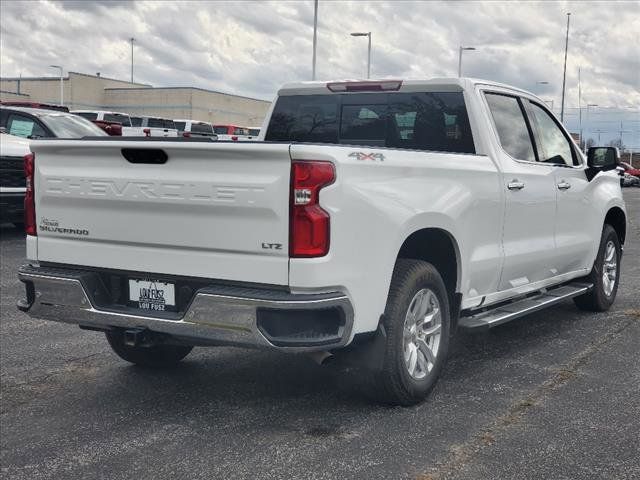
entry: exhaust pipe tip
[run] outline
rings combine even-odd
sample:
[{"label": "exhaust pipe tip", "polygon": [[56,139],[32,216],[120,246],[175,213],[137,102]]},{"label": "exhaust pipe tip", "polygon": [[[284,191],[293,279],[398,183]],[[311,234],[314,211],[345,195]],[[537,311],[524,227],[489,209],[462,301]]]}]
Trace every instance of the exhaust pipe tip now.
[{"label": "exhaust pipe tip", "polygon": [[333,354],[327,351],[318,351],[316,352],[310,352],[308,355],[316,364],[321,365],[325,365],[332,362]]}]

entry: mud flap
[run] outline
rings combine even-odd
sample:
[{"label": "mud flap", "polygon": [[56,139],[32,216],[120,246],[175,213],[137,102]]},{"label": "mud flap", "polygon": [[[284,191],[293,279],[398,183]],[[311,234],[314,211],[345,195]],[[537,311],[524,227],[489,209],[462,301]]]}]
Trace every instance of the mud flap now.
[{"label": "mud flap", "polygon": [[360,341],[355,341],[349,347],[339,350],[333,352],[335,362],[341,365],[346,366],[364,368],[374,372],[382,370],[384,363],[386,349],[387,337],[381,316],[378,328],[373,334]]}]

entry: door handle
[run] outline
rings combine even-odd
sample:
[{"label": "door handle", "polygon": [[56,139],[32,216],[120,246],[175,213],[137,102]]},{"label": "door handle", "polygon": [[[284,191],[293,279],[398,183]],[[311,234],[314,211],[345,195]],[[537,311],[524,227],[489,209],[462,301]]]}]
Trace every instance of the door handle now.
[{"label": "door handle", "polygon": [[516,180],[512,180],[514,181],[509,182],[507,186],[509,190],[520,190],[524,188],[525,186],[525,184]]},{"label": "door handle", "polygon": [[557,184],[558,189],[561,190],[566,190],[572,187],[571,186],[567,181],[563,180],[561,182]]}]

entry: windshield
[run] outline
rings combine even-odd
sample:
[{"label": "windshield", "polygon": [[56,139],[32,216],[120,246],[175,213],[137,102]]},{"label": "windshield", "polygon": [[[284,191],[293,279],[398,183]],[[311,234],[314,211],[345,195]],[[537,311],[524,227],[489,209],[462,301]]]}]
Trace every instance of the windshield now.
[{"label": "windshield", "polygon": [[53,133],[57,138],[81,138],[87,136],[107,136],[107,134],[101,129],[89,121],[77,115],[61,114],[50,114],[48,115],[42,115],[40,119]]}]

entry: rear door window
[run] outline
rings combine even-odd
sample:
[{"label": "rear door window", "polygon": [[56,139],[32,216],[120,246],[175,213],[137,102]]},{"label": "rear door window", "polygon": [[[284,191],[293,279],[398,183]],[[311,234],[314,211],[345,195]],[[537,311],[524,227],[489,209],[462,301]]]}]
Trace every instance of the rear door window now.
[{"label": "rear door window", "polygon": [[521,106],[519,101],[516,97],[499,94],[486,93],[485,96],[491,112],[497,132],[501,146],[514,159],[535,162],[536,158],[529,129]]},{"label": "rear door window", "polygon": [[176,128],[174,123],[173,120],[163,119],[162,122],[162,127],[166,129],[174,129]]},{"label": "rear door window", "polygon": [[131,126],[136,127],[141,127],[142,125],[142,118],[140,117],[130,117],[131,122]]},{"label": "rear door window", "polygon": [[423,92],[419,93],[371,93],[295,96],[283,96],[278,99],[267,130],[266,140],[320,143],[334,143],[464,153],[476,153],[463,95],[459,92]]},{"label": "rear door window", "polygon": [[186,122],[174,122],[175,124],[176,129],[180,131],[185,131]]}]

